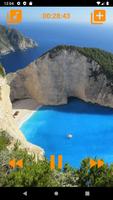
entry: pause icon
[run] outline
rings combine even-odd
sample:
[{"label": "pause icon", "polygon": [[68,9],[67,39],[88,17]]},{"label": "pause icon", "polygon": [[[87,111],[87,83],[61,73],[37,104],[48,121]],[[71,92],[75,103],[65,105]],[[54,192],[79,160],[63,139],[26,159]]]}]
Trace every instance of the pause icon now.
[{"label": "pause icon", "polygon": [[[56,156],[52,155],[50,157],[50,166],[51,170],[55,169],[55,157]],[[62,169],[62,162],[63,158],[62,160],[62,155],[58,155],[58,169]]]}]

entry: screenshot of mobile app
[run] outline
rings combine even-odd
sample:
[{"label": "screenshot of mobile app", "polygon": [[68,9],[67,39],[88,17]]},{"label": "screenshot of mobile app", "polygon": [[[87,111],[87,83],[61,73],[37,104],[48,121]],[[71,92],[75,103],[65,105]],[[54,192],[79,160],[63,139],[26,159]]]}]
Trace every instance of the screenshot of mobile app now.
[{"label": "screenshot of mobile app", "polygon": [[[44,194],[44,190],[49,191],[53,198],[56,196],[61,198],[63,188],[67,191],[72,188],[75,196],[77,191],[82,193],[81,199],[92,197],[98,188],[104,188],[102,191],[113,187],[113,9],[110,2],[95,2],[92,6],[87,4],[75,4],[70,6],[60,5],[61,2],[55,6],[49,3],[38,5],[32,1],[15,2],[2,2],[0,12],[0,184],[1,192],[3,188],[22,188],[21,195],[28,196],[31,188]],[[15,196],[21,200],[21,197]]]}]

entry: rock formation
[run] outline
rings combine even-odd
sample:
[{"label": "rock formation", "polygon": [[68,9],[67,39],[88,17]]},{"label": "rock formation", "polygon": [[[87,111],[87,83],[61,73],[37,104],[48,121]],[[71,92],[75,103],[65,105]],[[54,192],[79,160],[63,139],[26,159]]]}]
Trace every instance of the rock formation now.
[{"label": "rock formation", "polygon": [[101,71],[102,67],[94,60],[86,56],[85,56],[76,49],[64,48],[58,48],[53,49],[30,64],[25,68],[14,73],[7,75],[8,82],[11,87],[11,100],[13,101],[17,99],[23,99],[30,96],[36,100],[38,104],[47,105],[55,105],[66,104],[68,100],[68,97],[76,97],[88,102],[96,103],[102,105],[106,106],[113,107],[113,90],[111,86],[110,80],[105,76],[107,75]]},{"label": "rock formation", "polygon": [[4,26],[0,25],[0,55],[9,54],[7,53],[13,52],[19,50],[24,50],[28,48],[32,48],[37,46],[36,42],[31,39],[27,38],[26,38],[18,31],[14,29],[7,28]]},{"label": "rock formation", "polygon": [[20,143],[20,147],[26,149],[29,153],[38,154],[39,158],[41,159],[43,157],[44,151],[39,147],[32,144],[28,142],[27,141],[24,136],[19,129],[18,129],[13,117],[12,112],[12,105],[9,97],[10,93],[10,88],[7,83],[6,78],[3,78],[1,75],[0,78],[0,129],[6,131],[8,135],[9,139],[10,137],[11,143],[10,148],[14,146],[14,144],[18,141]]}]

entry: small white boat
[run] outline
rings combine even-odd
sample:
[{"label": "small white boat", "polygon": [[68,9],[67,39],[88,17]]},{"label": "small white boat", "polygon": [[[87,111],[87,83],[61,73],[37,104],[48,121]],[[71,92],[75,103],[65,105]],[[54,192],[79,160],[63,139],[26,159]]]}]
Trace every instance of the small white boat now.
[{"label": "small white boat", "polygon": [[67,137],[68,138],[70,139],[74,136],[72,134],[68,134]]}]

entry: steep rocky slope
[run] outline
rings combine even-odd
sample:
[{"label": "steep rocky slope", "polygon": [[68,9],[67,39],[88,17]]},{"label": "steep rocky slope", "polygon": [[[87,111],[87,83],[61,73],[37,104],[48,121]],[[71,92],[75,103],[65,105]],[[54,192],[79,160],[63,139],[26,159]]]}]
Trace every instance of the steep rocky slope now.
[{"label": "steep rocky slope", "polygon": [[14,29],[7,28],[4,26],[0,25],[0,55],[6,54],[12,52],[16,51],[17,50],[24,50],[28,48],[32,48],[37,46],[36,41],[35,43],[32,39],[26,38],[18,31]]},{"label": "steep rocky slope", "polygon": [[[69,46],[60,46],[51,50],[33,62],[25,68],[14,73],[7,75],[8,82],[11,87],[11,100],[13,101],[17,99],[23,99],[30,96],[36,100],[39,104],[48,105],[55,105],[66,104],[69,96],[77,97],[85,101],[95,103],[106,106],[113,107],[113,83],[111,79],[112,74],[110,78],[105,70],[112,66],[113,62],[113,55],[102,51],[93,49],[89,51],[86,48],[83,52],[83,49]],[[105,61],[102,64],[102,61],[105,57],[106,65],[104,66]],[[91,52],[86,54],[86,49],[89,52]]]},{"label": "steep rocky slope", "polygon": [[10,88],[7,83],[6,78],[3,78],[4,77],[0,76],[0,128],[2,131],[6,131],[8,134],[8,136],[11,141],[10,149],[18,140],[20,144],[20,147],[25,149],[30,153],[38,154],[39,158],[42,158],[44,153],[44,151],[40,148],[28,142],[27,141],[24,136],[18,128],[14,120],[12,113],[12,105],[9,96],[10,92]]}]

